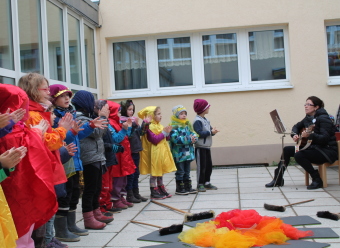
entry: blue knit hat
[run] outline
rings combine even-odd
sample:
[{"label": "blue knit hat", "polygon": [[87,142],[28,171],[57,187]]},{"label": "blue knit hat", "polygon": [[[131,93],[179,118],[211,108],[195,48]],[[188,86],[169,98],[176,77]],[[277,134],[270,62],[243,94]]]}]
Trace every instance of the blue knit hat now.
[{"label": "blue knit hat", "polygon": [[76,92],[71,102],[75,107],[76,110],[82,110],[89,114],[89,116],[92,116],[94,113],[94,107],[95,101],[94,97],[91,92],[85,91],[86,90],[81,90]]}]

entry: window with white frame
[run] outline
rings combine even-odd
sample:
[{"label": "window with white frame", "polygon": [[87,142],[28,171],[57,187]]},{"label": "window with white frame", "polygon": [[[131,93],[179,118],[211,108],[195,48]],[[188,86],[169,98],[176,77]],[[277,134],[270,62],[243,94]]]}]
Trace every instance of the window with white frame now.
[{"label": "window with white frame", "polygon": [[[111,98],[141,97],[186,94],[194,94],[252,90],[287,88],[292,88],[289,79],[289,66],[287,66],[287,48],[288,32],[287,27],[280,26],[278,27],[270,27],[230,30],[219,32],[195,33],[180,36],[164,37],[150,36],[137,41],[131,40],[112,40],[113,48],[111,65],[114,69],[111,79],[113,89]],[[132,68],[139,69],[143,68],[143,77],[133,75]],[[130,44],[143,44],[140,51]],[[144,55],[137,57],[135,53]],[[138,59],[132,60],[134,56]]]},{"label": "window with white frame", "polygon": [[65,85],[73,90],[86,90],[98,95],[95,50],[95,27],[83,16],[66,5],[57,0],[2,0],[0,5],[0,83],[11,84],[15,84],[19,79],[23,75],[27,72],[37,72],[42,74],[48,79],[51,84],[59,83]]},{"label": "window with white frame", "polygon": [[329,77],[333,79],[338,79],[340,82],[340,25],[328,25],[330,26],[326,26],[327,42],[328,63],[328,67]]}]

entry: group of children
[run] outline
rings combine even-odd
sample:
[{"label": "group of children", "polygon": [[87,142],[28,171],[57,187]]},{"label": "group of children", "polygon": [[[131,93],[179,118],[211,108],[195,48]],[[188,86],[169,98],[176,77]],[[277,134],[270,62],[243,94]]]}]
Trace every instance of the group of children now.
[{"label": "group of children", "polygon": [[[192,126],[187,119],[187,109],[179,104],[172,109],[173,113],[170,124],[164,127],[161,123],[162,115],[160,107],[154,106],[147,107],[138,112],[138,117],[134,117],[136,107],[131,99],[119,103],[103,100],[95,100],[91,92],[81,90],[74,93],[62,84],[50,85],[45,77],[36,73],[30,73],[19,79],[18,86],[8,85],[0,85],[0,208],[0,236],[0,247],[68,247],[60,241],[73,242],[80,241],[80,236],[89,235],[87,229],[102,229],[114,219],[112,215],[148,199],[140,195],[138,183],[139,175],[150,174],[150,198],[156,200],[168,198],[172,196],[166,189],[163,180],[163,174],[176,171],[176,195],[184,195],[218,189],[210,183],[212,168],[210,148],[212,143],[212,136],[218,132],[217,128],[212,128],[205,116],[209,111],[210,106],[206,100],[197,98],[194,102],[194,110],[197,114]],[[76,210],[80,196],[85,229],[76,226]],[[190,163],[196,158],[197,167],[197,188],[193,188],[190,176]],[[83,175],[84,187],[81,195],[79,181]]]}]

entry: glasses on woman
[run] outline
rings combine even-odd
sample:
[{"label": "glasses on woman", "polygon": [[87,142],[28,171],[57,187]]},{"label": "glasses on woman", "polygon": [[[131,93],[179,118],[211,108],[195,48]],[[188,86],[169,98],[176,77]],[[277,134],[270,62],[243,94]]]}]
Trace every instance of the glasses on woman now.
[{"label": "glasses on woman", "polygon": [[44,89],[39,89],[37,90],[42,90],[48,92],[50,92],[50,88],[46,88]]},{"label": "glasses on woman", "polygon": [[314,105],[309,103],[305,103],[307,104],[304,104],[304,106],[316,106]]}]

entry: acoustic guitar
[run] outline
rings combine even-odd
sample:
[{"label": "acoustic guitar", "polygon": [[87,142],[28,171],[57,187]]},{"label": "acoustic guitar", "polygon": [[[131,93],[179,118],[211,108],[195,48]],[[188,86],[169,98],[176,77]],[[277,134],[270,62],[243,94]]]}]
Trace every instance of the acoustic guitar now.
[{"label": "acoustic guitar", "polygon": [[296,152],[307,149],[310,146],[312,142],[312,140],[309,140],[308,137],[303,137],[301,136],[302,132],[306,131],[308,133],[312,133],[314,132],[315,124],[311,124],[310,126],[306,128],[302,128],[300,132],[299,138],[296,143],[295,148],[295,152]]}]

